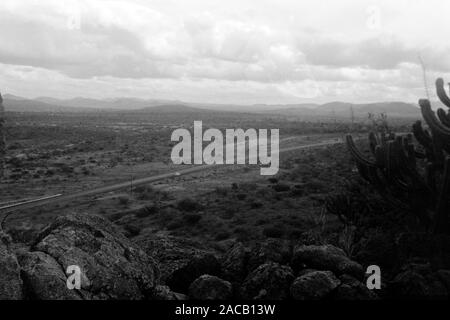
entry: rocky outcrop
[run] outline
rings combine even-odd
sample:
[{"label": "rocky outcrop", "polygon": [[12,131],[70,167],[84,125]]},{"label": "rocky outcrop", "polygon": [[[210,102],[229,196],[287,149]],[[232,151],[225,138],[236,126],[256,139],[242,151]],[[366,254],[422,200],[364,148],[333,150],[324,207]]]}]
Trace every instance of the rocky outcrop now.
[{"label": "rocky outcrop", "polygon": [[237,242],[227,251],[222,260],[222,276],[227,280],[234,282],[242,282],[247,275],[247,267],[249,252],[250,252],[241,242]]},{"label": "rocky outcrop", "polygon": [[[199,243],[193,240],[168,235],[163,233],[159,233],[151,236],[139,236],[133,239],[133,242],[140,247],[150,256],[155,258],[159,264],[161,273],[160,278],[161,282],[165,283],[168,278],[177,270],[185,266],[194,257],[203,256],[213,252]],[[203,274],[198,274],[197,277]],[[193,277],[192,281],[196,279]]]},{"label": "rocky outcrop", "polygon": [[334,300],[377,300],[378,298],[377,294],[373,291],[368,289],[367,286],[353,277],[348,275],[343,275],[339,277],[341,284],[337,289],[334,295]]},{"label": "rocky outcrop", "polygon": [[19,259],[21,267],[25,286],[27,289],[27,294],[29,299],[51,300],[81,300],[82,296],[77,290],[69,290],[67,287],[67,277],[63,270],[56,260],[49,255],[42,252],[27,252],[20,255]]},{"label": "rocky outcrop", "polygon": [[[57,219],[40,234],[30,253],[26,253],[20,257],[24,276],[28,287],[27,291],[32,292],[34,298],[39,299],[59,298],[108,299],[142,299],[151,298],[158,278],[158,270],[157,263],[140,249],[134,245],[124,236],[107,220],[99,216],[79,214],[72,214]],[[76,293],[68,290],[64,279],[67,268],[72,265],[79,266],[82,274],[81,290]]]},{"label": "rocky outcrop", "polygon": [[273,262],[269,262],[260,266],[248,275],[241,287],[240,295],[243,299],[252,300],[256,299],[273,300],[283,300],[289,297],[290,286],[294,279],[293,270],[288,266],[281,265]]},{"label": "rocky outcrop", "polygon": [[341,281],[330,271],[310,271],[296,278],[291,287],[291,293],[292,297],[296,300],[318,300],[326,298],[328,296],[340,285]]},{"label": "rocky outcrop", "polygon": [[250,251],[247,268],[248,268],[249,273],[261,265],[268,262],[274,262],[287,265],[290,261],[292,257],[292,247],[290,241],[286,240],[278,239],[270,239],[258,243],[250,248]]},{"label": "rocky outcrop", "polygon": [[227,300],[231,298],[233,294],[232,284],[215,276],[203,275],[198,278],[190,285],[189,290],[189,297],[193,299],[200,300]]},{"label": "rocky outcrop", "polygon": [[215,256],[211,254],[204,254],[202,255],[194,256],[193,258],[183,265],[177,269],[167,278],[166,283],[171,289],[184,293],[187,293],[190,285],[193,281],[202,275],[206,274],[220,276],[220,266],[219,262]]},{"label": "rocky outcrop", "polygon": [[179,301],[188,300],[188,296],[180,293],[173,292],[168,286],[159,285],[155,287],[153,294],[153,298],[156,300],[175,300]]},{"label": "rocky outcrop", "polygon": [[348,274],[353,276],[358,279],[362,279],[365,274],[361,265],[347,257],[344,251],[331,245],[320,245],[322,246],[314,245],[301,245],[294,248],[292,263],[293,269],[297,271],[303,268],[311,268],[319,270],[327,270],[331,271],[337,275]]},{"label": "rocky outcrop", "polygon": [[23,284],[22,280],[20,276],[20,268],[16,257],[14,253],[9,249],[11,238],[2,231],[0,231],[0,300],[17,300],[22,298]]}]

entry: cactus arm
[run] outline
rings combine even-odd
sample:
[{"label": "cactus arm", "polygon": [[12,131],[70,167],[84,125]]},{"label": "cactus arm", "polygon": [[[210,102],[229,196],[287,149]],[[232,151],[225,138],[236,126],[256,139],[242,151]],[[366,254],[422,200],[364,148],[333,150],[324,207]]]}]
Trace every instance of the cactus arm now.
[{"label": "cactus arm", "polygon": [[431,151],[432,149],[431,144],[432,146],[432,140],[430,136],[425,133],[427,132],[423,129],[420,119],[413,124],[412,128],[414,136],[419,143],[424,147],[426,151]]},{"label": "cactus arm", "polygon": [[448,205],[450,188],[450,157],[446,157],[445,161],[443,179],[438,201],[436,213],[434,231],[437,233],[443,233],[447,232],[449,223],[448,219],[449,211]]},{"label": "cactus arm", "polygon": [[375,167],[376,163],[366,158],[357,148],[354,143],[353,139],[351,135],[347,135],[346,138],[346,142],[349,150],[354,159],[359,163],[365,166],[371,167]]},{"label": "cactus arm", "polygon": [[443,104],[450,108],[450,99],[447,95],[444,88],[444,82],[442,78],[438,78],[436,81],[436,91],[439,98]]},{"label": "cactus arm", "polygon": [[442,136],[446,139],[450,139],[450,128],[447,127],[440,122],[436,117],[435,113],[432,111],[431,106],[429,100],[425,99],[421,99],[420,101],[419,99],[419,105],[421,106],[422,114],[425,120],[432,130]]},{"label": "cactus arm", "polygon": [[375,156],[376,148],[379,145],[377,137],[375,133],[374,132],[370,132],[369,135],[369,145],[373,155]]},{"label": "cactus arm", "polygon": [[450,128],[450,118],[449,118],[447,113],[441,108],[440,107],[437,111],[437,114],[440,121],[446,126]]}]

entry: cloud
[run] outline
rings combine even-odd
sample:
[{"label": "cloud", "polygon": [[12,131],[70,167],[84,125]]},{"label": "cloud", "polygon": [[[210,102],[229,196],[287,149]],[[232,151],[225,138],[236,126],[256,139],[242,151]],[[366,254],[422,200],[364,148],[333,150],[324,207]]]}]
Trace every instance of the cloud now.
[{"label": "cloud", "polygon": [[[149,2],[137,0],[3,0],[0,4],[0,62],[8,74],[9,84],[32,83],[42,90],[33,77],[40,76],[53,83],[67,96],[79,95],[79,88],[108,93],[107,84],[121,89],[110,91],[142,95],[157,94],[157,90],[143,88],[157,88],[167,94],[167,98],[210,100],[233,99],[237,101],[256,101],[260,99],[291,101],[298,99],[373,99],[376,94],[380,97],[407,97],[419,91],[423,81],[418,55],[423,57],[430,77],[450,73],[450,49],[439,30],[447,30],[450,26],[444,14],[449,2],[437,0],[419,1],[412,4],[401,1],[315,1],[261,0],[257,2],[248,0],[210,1],[192,0],[188,3],[169,0]],[[379,16],[379,24],[375,31],[367,24],[374,7]]]}]

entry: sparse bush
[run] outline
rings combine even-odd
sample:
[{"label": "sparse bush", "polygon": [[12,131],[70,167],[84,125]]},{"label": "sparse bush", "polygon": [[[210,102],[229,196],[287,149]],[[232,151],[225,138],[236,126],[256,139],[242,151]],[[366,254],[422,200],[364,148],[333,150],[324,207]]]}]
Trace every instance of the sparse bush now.
[{"label": "sparse bush", "polygon": [[153,205],[151,206],[146,206],[140,209],[135,213],[136,217],[140,218],[144,218],[155,214],[158,213],[159,209],[157,206]]},{"label": "sparse bush", "polygon": [[263,234],[265,237],[272,238],[282,238],[284,234],[284,229],[280,226],[270,226],[272,227],[267,227],[263,229]]},{"label": "sparse bush", "polygon": [[230,238],[230,233],[226,231],[222,231],[224,232],[220,232],[216,235],[215,239],[216,241],[220,241],[225,240]]},{"label": "sparse bush", "polygon": [[203,215],[198,214],[190,213],[184,215],[183,218],[188,224],[195,224],[199,222],[201,220],[202,216]]},{"label": "sparse bush", "polygon": [[216,187],[215,192],[219,195],[223,197],[226,197],[228,194],[228,189],[223,187]]},{"label": "sparse bush", "polygon": [[130,201],[129,197],[125,196],[121,196],[117,199],[119,200],[119,204],[125,206],[129,204],[130,202]]},{"label": "sparse bush", "polygon": [[236,195],[237,199],[242,201],[246,199],[247,195],[243,193],[240,193]]},{"label": "sparse bush", "polygon": [[124,228],[126,237],[131,238],[136,236],[140,234],[141,230],[141,229],[139,226],[132,224],[128,225],[125,225]]},{"label": "sparse bush", "polygon": [[177,208],[182,211],[190,212],[195,211],[201,208],[203,206],[196,201],[190,198],[186,198],[181,200],[177,203]]},{"label": "sparse bush", "polygon": [[267,180],[272,184],[274,184],[278,183],[278,179],[276,178],[272,177]]},{"label": "sparse bush", "polygon": [[277,192],[285,192],[290,190],[290,186],[286,184],[280,183],[278,183],[272,186],[272,188]]},{"label": "sparse bush", "polygon": [[178,219],[171,222],[167,225],[167,229],[170,230],[175,230],[181,228],[185,225],[185,222],[180,219]]}]

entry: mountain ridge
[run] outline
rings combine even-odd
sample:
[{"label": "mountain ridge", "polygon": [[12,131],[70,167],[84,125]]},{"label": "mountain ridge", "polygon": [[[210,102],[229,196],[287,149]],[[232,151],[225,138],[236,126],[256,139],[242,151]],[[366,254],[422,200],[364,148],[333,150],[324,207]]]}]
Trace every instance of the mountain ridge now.
[{"label": "mountain ridge", "polygon": [[196,112],[204,110],[219,112],[229,112],[252,113],[297,117],[302,118],[318,117],[327,118],[350,118],[353,111],[354,118],[367,118],[367,113],[386,113],[389,117],[402,118],[420,118],[420,109],[414,104],[398,101],[366,103],[355,103],[335,101],[322,104],[310,103],[288,104],[257,104],[249,105],[227,104],[189,103],[176,100],[145,99],[121,97],[109,99],[96,99],[79,97],[68,99],[60,99],[48,97],[40,97],[33,99],[29,99],[9,94],[3,94],[6,111],[30,112],[63,112],[106,111],[111,110],[115,111],[170,112]]}]

